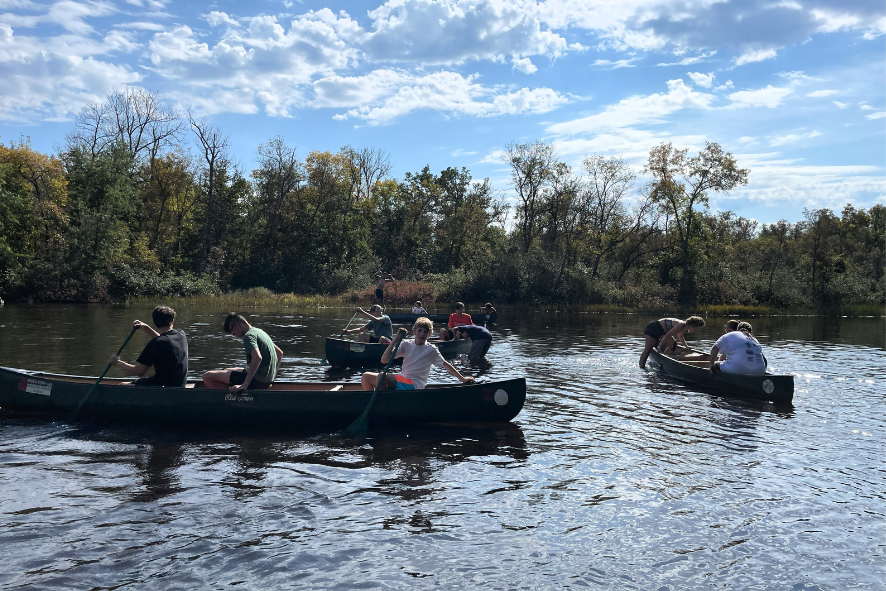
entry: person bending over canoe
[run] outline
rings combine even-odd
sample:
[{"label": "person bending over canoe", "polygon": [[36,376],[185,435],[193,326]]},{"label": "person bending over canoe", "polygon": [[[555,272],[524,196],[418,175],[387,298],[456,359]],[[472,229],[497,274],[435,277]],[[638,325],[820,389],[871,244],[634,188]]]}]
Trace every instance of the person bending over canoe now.
[{"label": "person bending over canoe", "polygon": [[[389,388],[400,390],[425,389],[432,364],[441,367],[465,384],[474,383],[474,377],[464,376],[454,367],[443,358],[438,349],[427,341],[433,329],[433,323],[427,318],[423,317],[416,320],[413,327],[415,337],[413,341],[406,341],[401,343],[397,352],[396,358],[403,358],[403,363],[400,375],[389,372],[385,375],[385,385]],[[407,332],[406,328],[400,328],[396,337],[388,346],[381,358],[381,362],[387,364],[397,343],[401,341]],[[374,372],[367,372],[362,375],[361,380],[363,390],[374,390],[381,374]]]},{"label": "person bending over canoe", "polygon": [[[736,329],[728,332],[720,337],[712,348],[710,354],[711,361],[709,367],[711,373],[717,372],[759,375],[766,374],[766,361],[759,343],[752,335],[752,326],[747,322],[739,322]],[[718,361],[719,354],[725,356],[725,360]]]},{"label": "person bending over canoe", "polygon": [[[384,314],[382,306],[377,304],[370,307],[368,312],[359,307],[356,311],[369,318],[369,322],[364,326],[353,329],[343,330],[341,334],[358,332],[358,341],[362,342],[377,343],[385,344],[390,343],[393,335],[392,323],[388,315]],[[370,330],[372,334],[368,334]]]},{"label": "person bending over canoe", "polygon": [[686,348],[685,333],[694,333],[696,329],[704,326],[705,322],[701,317],[693,316],[684,321],[676,318],[665,318],[650,322],[644,331],[646,338],[646,344],[639,361],[640,368],[645,369],[645,364],[652,349],[657,346],[663,351],[675,347],[679,340]]},{"label": "person bending over canoe", "polygon": [[492,336],[489,330],[484,327],[472,324],[470,325],[462,325],[454,329],[461,334],[461,338],[470,338],[472,341],[472,346],[467,358],[472,361],[478,360],[484,357],[490,348],[492,340]]},{"label": "person bending over canoe", "polygon": [[242,315],[231,313],[226,318],[223,327],[224,331],[232,334],[243,341],[248,367],[240,367],[206,372],[203,377],[205,388],[222,389],[228,388],[231,393],[236,394],[249,389],[268,389],[276,376],[277,369],[282,357],[282,350],[276,346],[266,332],[250,325]]},{"label": "person bending over canoe", "polygon": [[[175,387],[185,387],[187,382],[188,360],[188,348],[186,334],[181,330],[174,330],[173,325],[176,313],[170,306],[157,306],[152,313],[152,319],[157,329],[156,331],[138,319],[133,322],[133,327],[140,329],[151,337],[134,364],[130,364],[121,360],[118,355],[112,355],[110,359],[111,364],[121,369],[129,376],[140,376],[133,384],[140,386]],[[149,377],[143,377],[149,368],[154,366],[155,374]]]}]

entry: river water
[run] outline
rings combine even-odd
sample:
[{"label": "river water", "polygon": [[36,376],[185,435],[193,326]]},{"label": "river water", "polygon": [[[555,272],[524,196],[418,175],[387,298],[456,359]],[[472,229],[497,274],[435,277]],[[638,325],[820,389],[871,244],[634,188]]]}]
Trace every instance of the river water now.
[{"label": "river water", "polygon": [[[490,427],[418,428],[357,443],[327,434],[295,438],[263,438],[130,427],[97,428],[0,414],[0,589],[628,589],[657,590],[718,589],[803,590],[883,589],[886,578],[886,468],[884,319],[880,318],[751,318],[771,366],[796,377],[793,407],[717,397],[637,367],[647,316],[502,310],[485,367],[458,366],[472,375],[527,377],[527,405],[512,424]],[[150,320],[150,308],[101,306],[7,306],[0,309],[0,365],[96,376],[128,333],[132,319]],[[332,374],[320,364],[324,337],[343,328],[354,311],[345,309],[302,310],[248,310],[252,323],[267,330],[284,352],[282,376],[296,380],[360,379],[356,372]],[[219,329],[225,310],[196,307],[180,309],[176,326],[188,332],[192,374],[243,362],[239,342]],[[708,348],[722,331],[723,318],[710,318],[693,343]],[[122,358],[134,360],[145,340],[137,333]],[[452,380],[434,368],[431,381]]]}]

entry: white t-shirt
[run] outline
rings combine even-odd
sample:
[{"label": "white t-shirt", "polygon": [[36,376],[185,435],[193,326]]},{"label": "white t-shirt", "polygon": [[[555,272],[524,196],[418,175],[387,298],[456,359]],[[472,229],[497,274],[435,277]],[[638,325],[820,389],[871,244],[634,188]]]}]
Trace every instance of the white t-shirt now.
[{"label": "white t-shirt", "polygon": [[395,357],[404,359],[400,375],[413,380],[416,389],[425,389],[431,365],[443,366],[445,362],[437,347],[427,342],[421,346],[417,345],[412,341],[402,341]]},{"label": "white t-shirt", "polygon": [[426,313],[426,310],[422,307],[413,307],[412,312],[414,314],[421,314]]},{"label": "white t-shirt", "polygon": [[766,367],[760,345],[756,340],[740,331],[732,331],[721,336],[716,343],[720,353],[728,358],[720,364],[720,370],[727,373],[750,374],[758,375],[766,373]]}]

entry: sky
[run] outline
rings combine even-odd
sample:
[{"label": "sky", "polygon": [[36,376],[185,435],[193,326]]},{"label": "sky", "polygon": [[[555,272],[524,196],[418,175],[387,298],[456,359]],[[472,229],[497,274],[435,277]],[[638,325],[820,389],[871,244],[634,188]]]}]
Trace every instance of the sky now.
[{"label": "sky", "polygon": [[881,0],[457,0],[184,2],[168,0],[62,1],[0,0],[0,142],[29,137],[35,150],[58,152],[80,111],[115,91],[137,86],[160,94],[170,106],[207,118],[229,135],[232,155],[246,173],[255,167],[257,146],[279,135],[303,157],[313,150],[378,147],[390,153],[396,177],[424,168],[466,167],[477,180],[488,177],[505,198],[510,194],[508,169],[500,157],[508,142],[549,141],[564,161],[579,170],[585,155],[623,156],[640,175],[650,148],[667,141],[693,155],[708,142],[717,142],[750,171],[748,186],[710,197],[711,207],[767,223],[802,220],[804,208],[868,207],[886,201],[886,105],[883,100],[886,77],[886,8]]}]

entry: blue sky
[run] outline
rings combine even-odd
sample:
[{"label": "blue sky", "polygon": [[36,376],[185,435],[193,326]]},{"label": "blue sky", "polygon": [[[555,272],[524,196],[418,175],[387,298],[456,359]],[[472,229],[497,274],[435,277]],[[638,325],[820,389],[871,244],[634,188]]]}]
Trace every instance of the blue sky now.
[{"label": "blue sky", "polygon": [[620,0],[616,2],[597,0],[396,0],[368,2],[279,1],[194,3],[157,0],[35,2],[30,0],[0,0],[0,142],[30,136],[34,148],[51,153],[62,145],[80,109],[131,85],[159,92],[170,105],[206,116],[230,135],[233,156],[247,172],[253,168],[256,146],[279,134],[304,157],[309,151],[371,146],[389,151],[398,177],[429,164],[434,172],[449,166],[467,167],[476,179],[487,177],[507,196],[508,173],[499,156],[508,141],[552,141],[564,161],[578,168],[585,154],[622,155],[639,171],[650,148],[664,141],[695,152],[707,141],[718,142],[751,171],[748,187],[711,198],[712,207],[770,223],[782,218],[799,222],[805,207],[865,207],[886,202],[884,93],[886,13],[882,0]]}]

